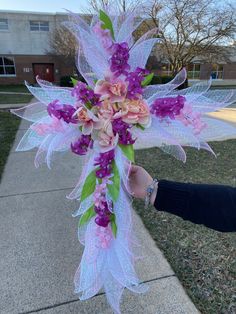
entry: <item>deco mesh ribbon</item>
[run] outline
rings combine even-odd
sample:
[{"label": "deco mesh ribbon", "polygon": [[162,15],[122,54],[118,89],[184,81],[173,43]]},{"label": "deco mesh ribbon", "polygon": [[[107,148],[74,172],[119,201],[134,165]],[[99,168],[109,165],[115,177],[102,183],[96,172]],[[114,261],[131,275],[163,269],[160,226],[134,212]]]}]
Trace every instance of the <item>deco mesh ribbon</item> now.
[{"label": "deco mesh ribbon", "polygon": [[182,69],[171,82],[163,85],[149,85],[154,75],[145,69],[146,63],[154,45],[160,40],[153,37],[155,29],[148,32],[135,42],[132,34],[143,20],[135,18],[135,11],[120,15],[105,9],[91,19],[91,23],[87,24],[79,15],[69,12],[69,21],[64,24],[74,35],[78,42],[77,66],[86,83],[73,80],[74,88],[66,88],[55,86],[37,77],[38,88],[25,84],[38,101],[23,108],[12,110],[13,113],[33,123],[21,140],[16,150],[23,151],[38,148],[35,158],[36,168],[44,161],[51,168],[52,155],[56,152],[70,151],[84,159],[84,165],[77,185],[67,198],[79,200],[79,208],[72,216],[80,216],[78,234],[79,241],[84,245],[84,251],[80,265],[75,275],[75,292],[80,294],[80,299],[84,300],[93,297],[103,288],[109,302],[115,313],[120,313],[120,300],[124,288],[139,293],[146,292],[147,286],[141,283],[135,271],[135,257],[134,250],[135,241],[132,220],[132,208],[128,185],[128,175],[131,164],[134,160],[134,149],[157,147],[185,162],[186,158],[183,146],[190,146],[198,149],[202,148],[214,153],[206,141],[236,138],[236,128],[214,118],[207,117],[207,113],[226,107],[236,100],[236,90],[209,90],[212,81],[203,81],[183,90],[176,89],[186,80],[186,70]]}]

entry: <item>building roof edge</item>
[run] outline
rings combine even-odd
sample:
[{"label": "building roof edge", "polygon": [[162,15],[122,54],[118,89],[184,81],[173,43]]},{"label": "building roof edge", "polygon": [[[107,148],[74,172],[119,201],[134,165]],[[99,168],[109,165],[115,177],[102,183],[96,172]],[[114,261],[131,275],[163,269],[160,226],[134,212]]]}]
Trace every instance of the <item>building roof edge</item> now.
[{"label": "building roof edge", "polygon": [[[0,8],[0,13],[15,14],[35,14],[39,15],[37,14],[44,15],[68,15],[68,14],[65,9],[65,13],[63,12],[46,12],[32,11],[16,10],[1,10]],[[85,15],[87,14],[79,13],[81,15]]]}]

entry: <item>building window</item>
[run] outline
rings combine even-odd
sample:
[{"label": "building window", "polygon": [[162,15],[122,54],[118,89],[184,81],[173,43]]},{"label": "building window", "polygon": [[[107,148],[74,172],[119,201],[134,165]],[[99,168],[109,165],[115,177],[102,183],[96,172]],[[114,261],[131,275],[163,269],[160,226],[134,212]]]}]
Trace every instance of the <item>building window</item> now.
[{"label": "building window", "polygon": [[6,19],[0,19],[0,31],[3,30],[8,30],[8,20]]},{"label": "building window", "polygon": [[212,64],[211,75],[212,79],[223,79],[223,64]]},{"label": "building window", "polygon": [[173,66],[168,63],[164,64],[162,64],[161,67],[161,74],[164,76],[172,76],[172,72]]},{"label": "building window", "polygon": [[49,31],[49,22],[45,21],[30,21],[30,30],[33,31]]},{"label": "building window", "polygon": [[10,57],[0,57],[0,76],[15,76],[16,74],[15,66],[14,62],[14,58]]},{"label": "building window", "polygon": [[200,64],[190,63],[192,64],[190,64],[187,66],[188,74],[188,79],[200,79]]}]

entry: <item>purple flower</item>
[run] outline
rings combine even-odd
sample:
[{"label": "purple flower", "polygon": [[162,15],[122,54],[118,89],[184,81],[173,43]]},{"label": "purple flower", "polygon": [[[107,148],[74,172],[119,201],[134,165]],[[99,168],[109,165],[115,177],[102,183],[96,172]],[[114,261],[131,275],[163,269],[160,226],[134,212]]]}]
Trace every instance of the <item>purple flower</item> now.
[{"label": "purple flower", "polygon": [[142,81],[144,80],[145,76],[149,74],[149,71],[138,67],[134,72],[131,72],[127,74],[126,80],[129,84],[128,85],[127,99],[128,98],[132,100],[136,100],[140,98],[140,94],[141,96],[143,94]]},{"label": "purple flower", "polygon": [[186,101],[185,97],[179,95],[176,97],[172,97],[162,98],[156,99],[152,105],[151,106],[150,112],[158,117],[162,119],[168,117],[171,119],[175,119],[175,116],[179,115],[181,110],[184,106],[185,101]]},{"label": "purple flower", "polygon": [[58,103],[60,102],[57,100],[56,100],[52,101],[52,102],[48,104],[47,109],[49,115],[52,116],[52,115],[56,117],[57,119],[61,119],[61,114],[60,109],[61,111],[62,105]]},{"label": "purple flower", "polygon": [[150,71],[144,68],[137,67],[135,71],[136,73],[144,77],[150,74]]},{"label": "purple flower", "polygon": [[132,138],[132,134],[128,131],[125,132],[127,133],[122,133],[119,137],[119,143],[125,145],[131,145],[135,143],[135,139]]},{"label": "purple flower", "polygon": [[99,178],[104,178],[110,175],[112,170],[112,162],[114,159],[115,155],[114,150],[110,150],[110,151],[104,153],[100,153],[99,156],[100,157],[95,158],[95,162],[94,164],[95,166],[99,166],[99,168],[96,172],[96,176]]},{"label": "purple flower", "polygon": [[111,213],[109,209],[108,204],[106,201],[103,201],[99,206],[95,206],[94,209],[97,214],[101,216],[102,215],[109,215]]},{"label": "purple flower", "polygon": [[94,211],[96,212],[97,216],[95,219],[95,223],[103,227],[107,227],[107,226],[110,221],[111,213],[113,205],[112,201],[107,201],[106,199],[107,183],[107,179],[103,179],[101,184],[97,184],[95,190],[94,196],[95,202]]},{"label": "purple flower", "polygon": [[104,178],[110,176],[112,169],[111,165],[107,165],[109,166],[103,168],[99,168],[96,172],[96,177],[99,178]]},{"label": "purple flower", "polygon": [[103,216],[97,216],[95,219],[95,223],[100,226],[103,227],[107,227],[110,221],[110,217],[105,215],[101,215]]},{"label": "purple flower", "polygon": [[71,150],[76,154],[81,155],[85,155],[90,147],[91,148],[92,148],[93,142],[90,135],[81,135],[81,137],[74,143],[72,144],[71,142]]},{"label": "purple flower", "polygon": [[114,150],[110,150],[110,151],[104,153],[100,153],[99,156],[100,157],[95,158],[95,164],[94,164],[95,166],[98,165],[101,167],[105,167],[112,163],[112,162],[114,159],[115,155]]},{"label": "purple flower", "polygon": [[117,132],[119,136],[119,143],[125,145],[134,144],[135,142],[135,141],[132,137],[132,135],[130,131],[129,130],[131,127],[128,123],[124,122],[120,117],[119,119],[115,119],[112,123],[113,129],[113,131],[116,136]]},{"label": "purple flower", "polygon": [[100,226],[105,227],[109,224],[110,220],[111,212],[108,205],[107,201],[103,201],[99,206],[95,206],[94,209],[97,214],[97,217],[95,219],[95,223],[99,225]]},{"label": "purple flower", "polygon": [[99,94],[94,93],[94,91],[88,88],[88,87],[85,83],[79,82],[78,82],[76,86],[73,88],[72,92],[72,96],[76,97],[78,100],[84,104],[89,104],[93,106],[100,106],[101,103]]},{"label": "purple flower", "polygon": [[78,121],[74,116],[73,118],[73,114],[74,114],[76,110],[73,106],[69,105],[63,105],[63,107],[61,111],[61,116],[63,120],[67,123],[78,123]]},{"label": "purple flower", "polygon": [[111,64],[110,68],[111,70],[117,77],[121,75],[122,74],[127,74],[127,70],[128,72],[130,69],[130,67],[128,63],[129,57],[129,48],[127,43],[125,42],[124,42],[120,44],[117,43],[112,45],[113,53],[112,57],[111,58]]},{"label": "purple flower", "polygon": [[59,102],[58,100],[54,100],[54,101],[48,104],[47,109],[49,115],[52,116],[53,116],[60,120],[61,119],[62,119],[67,123],[78,123],[77,119],[74,117],[73,116],[76,110],[73,106],[65,104],[59,104]]},{"label": "purple flower", "polygon": [[110,220],[111,213],[110,209],[112,206],[112,202],[108,204],[106,200],[106,186],[108,178],[111,174],[112,170],[112,163],[115,157],[115,153],[113,149],[109,151],[104,153],[100,153],[98,157],[94,159],[96,160],[95,161],[94,165],[99,167],[96,171],[96,177],[100,179],[103,179],[101,184],[96,186],[96,189],[94,194],[95,196],[95,205],[94,209],[97,214],[97,216],[95,219],[95,223],[100,226],[105,227],[109,224]]}]

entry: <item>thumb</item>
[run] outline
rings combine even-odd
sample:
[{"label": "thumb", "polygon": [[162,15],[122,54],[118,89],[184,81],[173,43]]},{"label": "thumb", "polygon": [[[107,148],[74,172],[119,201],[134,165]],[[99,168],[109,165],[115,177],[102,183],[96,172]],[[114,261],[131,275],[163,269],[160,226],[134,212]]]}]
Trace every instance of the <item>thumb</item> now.
[{"label": "thumb", "polygon": [[134,165],[132,165],[130,171],[129,175],[133,175],[136,174],[139,168],[138,166]]}]

